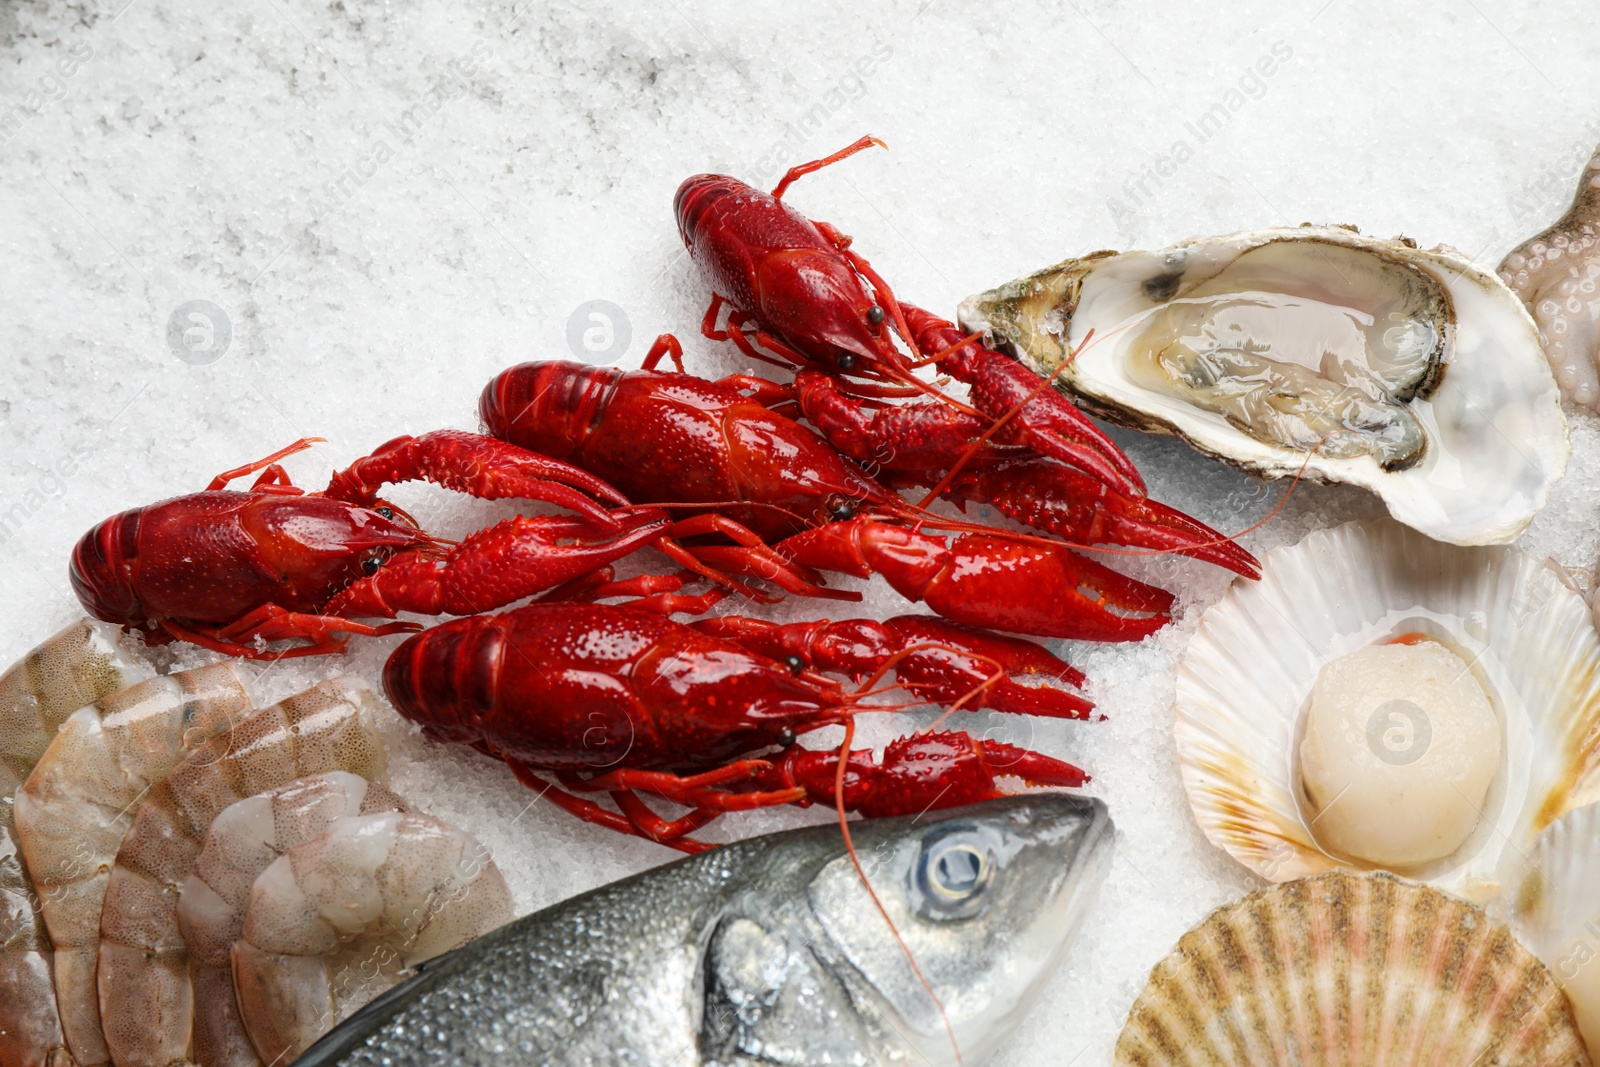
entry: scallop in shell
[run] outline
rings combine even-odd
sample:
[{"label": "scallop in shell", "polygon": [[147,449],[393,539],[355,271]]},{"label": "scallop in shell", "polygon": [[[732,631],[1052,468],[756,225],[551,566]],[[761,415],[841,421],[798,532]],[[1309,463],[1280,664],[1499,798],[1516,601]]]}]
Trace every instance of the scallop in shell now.
[{"label": "scallop in shell", "polygon": [[1489,922],[1479,909],[1433,889],[1384,875],[1334,872],[1265,889],[1217,910],[1180,940],[1175,951],[1157,966],[1132,1008],[1115,1049],[1117,1067],[1299,1067],[1303,1065],[1365,1067],[1444,1064],[1480,1067],[1581,1067],[1590,1063],[1569,1006],[1549,971],[1502,926]]},{"label": "scallop in shell", "polygon": [[1305,226],[1196,238],[1157,252],[1096,253],[1060,264],[962,302],[960,322],[1044,374],[1098,415],[1145,430],[1180,435],[1199,449],[1269,478],[1304,473],[1315,480],[1356,484],[1379,494],[1394,517],[1438,539],[1457,544],[1508,543],[1525,529],[1566,467],[1570,449],[1558,391],[1530,314],[1501,280],[1445,246],[1423,251],[1405,239],[1377,240],[1343,227]]},{"label": "scallop in shell", "polygon": [[1507,909],[1513,930],[1551,969],[1568,996],[1591,1053],[1600,1052],[1600,806],[1590,804],[1570,812],[1547,827],[1529,851],[1510,858],[1520,869],[1508,888]]},{"label": "scallop in shell", "polygon": [[[1212,842],[1270,881],[1283,881],[1338,868],[1389,869],[1484,903],[1500,893],[1503,860],[1531,846],[1537,834],[1562,813],[1600,798],[1600,643],[1585,604],[1548,566],[1510,547],[1450,547],[1386,521],[1344,524],[1267,553],[1259,583],[1237,583],[1203,615],[1182,660],[1177,681],[1174,733],[1185,790],[1199,825]],[[1364,861],[1330,845],[1317,826],[1322,814],[1307,794],[1303,754],[1311,700],[1326,664],[1359,650],[1420,633],[1455,651],[1485,694],[1500,732],[1496,766],[1463,841],[1448,855],[1409,867]],[[1365,735],[1352,740],[1387,756],[1383,693],[1375,693]],[[1404,740],[1427,748],[1426,726]],[[1394,808],[1396,819],[1407,815],[1404,800]]]}]

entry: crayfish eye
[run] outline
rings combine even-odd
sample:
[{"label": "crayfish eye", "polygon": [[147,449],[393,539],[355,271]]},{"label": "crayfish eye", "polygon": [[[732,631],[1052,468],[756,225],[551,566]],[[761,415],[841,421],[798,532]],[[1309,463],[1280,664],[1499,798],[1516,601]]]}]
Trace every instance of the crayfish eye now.
[{"label": "crayfish eye", "polygon": [[839,355],[836,360],[837,365],[840,370],[848,372],[853,369],[857,361],[856,357],[853,354],[845,353]]},{"label": "crayfish eye", "polygon": [[881,306],[874,304],[866,311],[866,318],[868,323],[873,326],[878,326],[885,320],[885,311]]},{"label": "crayfish eye", "polygon": [[848,521],[856,516],[856,505],[854,501],[846,500],[839,500],[829,506],[828,512],[832,521],[841,522]]},{"label": "crayfish eye", "polygon": [[360,568],[363,575],[368,576],[372,576],[381,568],[383,560],[378,556],[374,555],[367,557],[361,561]]},{"label": "crayfish eye", "polygon": [[785,727],[777,734],[777,744],[782,747],[786,748],[793,745],[796,740],[796,735],[793,729]]},{"label": "crayfish eye", "polygon": [[394,511],[388,506],[381,505],[375,508],[376,513],[384,519],[391,520],[394,518]]},{"label": "crayfish eye", "polygon": [[782,660],[783,664],[789,669],[792,674],[797,676],[801,674],[805,668],[805,661],[799,656],[791,653]]}]

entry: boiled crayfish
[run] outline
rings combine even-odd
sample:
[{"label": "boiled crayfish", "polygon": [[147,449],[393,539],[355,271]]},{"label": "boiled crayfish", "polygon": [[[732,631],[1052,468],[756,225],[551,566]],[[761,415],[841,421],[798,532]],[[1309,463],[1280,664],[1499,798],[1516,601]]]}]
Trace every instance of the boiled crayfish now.
[{"label": "boiled crayfish", "polygon": [[[893,476],[885,479],[894,486],[929,485],[953,500],[989,502],[1013,518],[1077,540],[1114,542],[1190,554],[1255,578],[1259,568],[1248,552],[1196,521],[1146,499],[1142,480],[1127,457],[1084,415],[1024,366],[962,334],[952,323],[894,297],[892,290],[838,229],[806,218],[781,199],[792,181],[881,141],[866,136],[838,153],[791,169],[770,195],[728,175],[698,174],[681,184],[674,202],[680,236],[714,292],[701,329],[709,339],[730,339],[751,358],[799,366],[795,387],[800,410],[842,453]],[[932,403],[884,405],[885,387],[849,381],[861,377],[904,384],[912,391],[937,392],[912,373],[927,362],[969,386],[970,406],[939,395]],[[716,327],[722,303],[731,305],[725,329]],[[895,348],[893,332],[910,348],[910,356]]]},{"label": "boiled crayfish", "polygon": [[[781,199],[794,180],[881,142],[866,136],[837,153],[791,169],[769,195],[729,175],[699,174],[684,180],[673,201],[680,236],[714,292],[701,331],[712,340],[731,339],[747,356],[773,363],[756,345],[793,365],[817,367],[831,374],[873,378],[901,384],[903,390],[933,393],[942,402],[923,411],[923,432],[944,418],[957,426],[974,415],[987,425],[1004,418],[1000,443],[1013,442],[1077,468],[1125,494],[1143,495],[1145,485],[1130,460],[1086,417],[1017,362],[976,343],[942,344],[931,348],[940,369],[970,386],[972,409],[953,402],[913,375],[915,361],[895,348],[890,327],[920,356],[917,338],[942,321],[901,303],[867,260],[851,248],[851,239],[827,223],[808,219]],[[724,330],[715,326],[723,302],[732,307]],[[884,395],[882,387],[852,387],[867,395]]]},{"label": "boiled crayfish", "polygon": [[[660,509],[632,507],[618,491],[589,473],[488,437],[452,430],[396,439],[334,476],[324,494],[307,494],[292,485],[278,461],[312,443],[303,439],[258,462],[220,474],[204,491],[120,513],[98,524],[80,539],[71,558],[70,578],[80,601],[95,618],[143,629],[154,643],[177,638],[237,657],[277,658],[339,651],[348,635],[380,635],[417,630],[416,623],[363,624],[356,618],[394,618],[398,612],[465,614],[489,610],[587,574],[645,546],[654,545],[708,577],[720,577],[682,551],[670,537],[672,518]],[[579,513],[572,516],[516,516],[452,544],[423,533],[409,515],[376,497],[382,484],[422,478],[483,499],[526,498],[557,504]],[[227,490],[230,480],[262,471],[248,492]],[[260,642],[307,641],[287,650],[267,650]]]},{"label": "boiled crayfish", "polygon": [[[632,499],[682,511],[686,505],[712,507],[768,537],[786,537],[775,550],[798,567],[884,577],[899,593],[957,622],[1036,635],[1106,641],[1141,639],[1166,623],[1172,596],[1075,553],[1059,542],[1014,535],[933,515],[903,499],[781,409],[797,404],[795,390],[742,375],[714,382],[683,373],[594,367],[565,361],[541,361],[508,368],[491,381],[480,398],[480,416],[489,434],[577,465],[617,486]],[[1161,504],[1104,490],[1097,496],[1055,476],[1089,480],[1066,466],[1033,458],[1038,487],[1014,476],[1018,492],[1000,492],[1010,511],[1064,535],[1190,552],[1253,575],[1248,554],[1218,551],[1221,535]],[[725,573],[770,577],[761,545],[685,545],[698,560]],[[962,472],[979,486],[992,482],[996,467]],[[716,515],[696,515],[701,532],[716,532]],[[974,492],[966,479],[950,484],[952,496]],[[951,529],[954,538],[927,531]],[[1006,451],[1001,459],[1024,463]]]},{"label": "boiled crayfish", "polygon": [[[581,819],[692,851],[706,846],[685,836],[724,812],[792,803],[834,802],[839,753],[800,748],[796,735],[848,721],[857,712],[882,709],[818,671],[880,675],[892,666],[904,688],[942,702],[1067,718],[1087,718],[1090,704],[1069,691],[1021,686],[1011,676],[1025,673],[1074,682],[1082,677],[1039,646],[922,618],[783,625],[723,618],[693,628],[633,606],[556,602],[447,622],[404,641],[385,664],[384,687],[397,709],[435,740],[471,745],[506,762],[525,783]],[[896,740],[878,762],[869,751],[851,752],[845,769],[845,807],[874,816],[911,813],[995,797],[995,777],[1008,774],[1038,785],[1080,786],[1088,776],[1068,763],[1005,744],[944,731]],[[643,803],[642,793],[690,807],[689,813],[668,822]],[[612,812],[585,794],[609,792],[619,808]]]}]

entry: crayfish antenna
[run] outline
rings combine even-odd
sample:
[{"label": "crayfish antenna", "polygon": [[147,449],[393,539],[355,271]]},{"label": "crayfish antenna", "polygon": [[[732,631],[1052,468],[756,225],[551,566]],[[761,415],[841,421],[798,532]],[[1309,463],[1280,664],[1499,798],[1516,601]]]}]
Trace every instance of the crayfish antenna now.
[{"label": "crayfish antenna", "polygon": [[873,887],[855,849],[848,822],[845,804],[845,778],[851,756],[850,747],[853,740],[854,720],[848,717],[844,723],[844,734],[838,754],[834,783],[835,808],[842,836],[851,861],[864,888],[888,927],[917,978],[938,1010],[950,1041],[957,1063],[962,1062],[961,1050],[946,1008],[923,973],[912,951]]}]

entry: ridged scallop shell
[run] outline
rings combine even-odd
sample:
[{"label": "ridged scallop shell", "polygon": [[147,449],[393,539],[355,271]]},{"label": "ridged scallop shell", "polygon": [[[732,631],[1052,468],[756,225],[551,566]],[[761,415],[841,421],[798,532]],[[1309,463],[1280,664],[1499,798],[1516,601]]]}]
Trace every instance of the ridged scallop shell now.
[{"label": "ridged scallop shell", "polygon": [[1600,1050],[1600,805],[1591,804],[1571,811],[1545,829],[1531,849],[1508,859],[1508,870],[1514,862],[1519,872],[1509,880],[1506,905],[1514,932],[1548,965],[1568,995],[1591,1050]]},{"label": "ridged scallop shell", "polygon": [[1302,711],[1321,666],[1331,659],[1400,632],[1420,629],[1437,633],[1456,645],[1484,684],[1503,726],[1502,762],[1474,832],[1453,856],[1402,874],[1484,903],[1499,894],[1502,858],[1527,849],[1544,826],[1571,809],[1600,798],[1600,644],[1587,606],[1548,566],[1513,548],[1442,545],[1394,522],[1348,524],[1312,533],[1297,545],[1267,552],[1259,583],[1236,582],[1202,617],[1178,673],[1174,732],[1185,789],[1198,823],[1210,840],[1263,877],[1276,882],[1362,864],[1331,855],[1317,845],[1301,805],[1297,749]]},{"label": "ridged scallop shell", "polygon": [[1399,1067],[1416,1064],[1483,1067],[1572,1067],[1590,1064],[1569,1006],[1550,972],[1502,926],[1490,922],[1478,908],[1430,888],[1380,874],[1330,873],[1265,889],[1219,909],[1181,938],[1175,951],[1155,967],[1129,1015],[1114,1052],[1117,1067],[1223,1067]]}]

